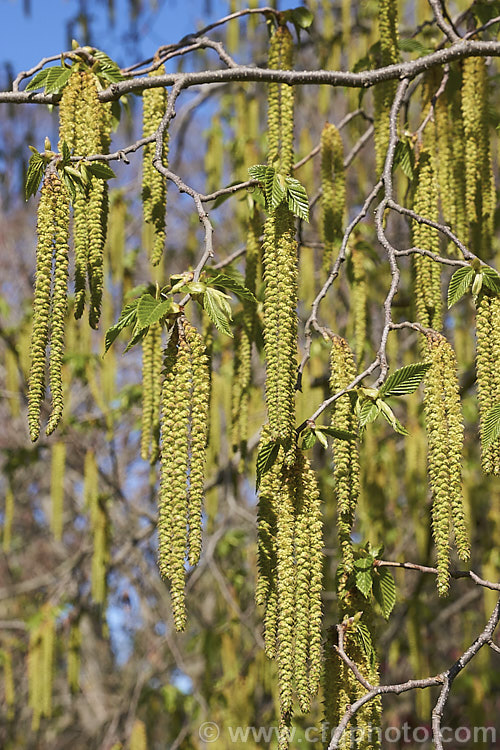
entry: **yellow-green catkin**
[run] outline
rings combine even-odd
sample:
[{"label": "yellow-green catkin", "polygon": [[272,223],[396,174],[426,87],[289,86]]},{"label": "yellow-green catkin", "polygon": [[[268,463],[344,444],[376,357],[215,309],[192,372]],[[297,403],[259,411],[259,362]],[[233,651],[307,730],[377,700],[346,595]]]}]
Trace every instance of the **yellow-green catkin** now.
[{"label": "yellow-green catkin", "polygon": [[143,721],[136,719],[133,725],[130,737],[129,746],[129,750],[148,750],[146,726]]},{"label": "yellow-green catkin", "polygon": [[[155,156],[156,142],[145,144],[143,151],[142,193],[143,214],[145,223],[151,225],[153,229],[153,241],[150,256],[152,264],[156,266],[160,262],[165,244],[166,234],[166,225],[165,218],[167,194],[166,189],[166,178],[153,166],[153,160]],[[167,105],[167,94],[163,87],[146,89],[143,93],[143,137],[148,137],[154,134],[157,130],[165,113]],[[165,131],[163,138],[162,165],[167,167],[168,141],[168,131]],[[157,70],[150,72],[150,77],[162,75],[166,72],[162,64]]]},{"label": "yellow-green catkin", "polygon": [[[37,252],[37,264],[33,312],[33,323],[31,343],[31,365],[29,381],[28,408],[28,420],[30,435],[33,442],[38,438],[40,430],[40,412],[45,393],[46,350],[50,339],[49,375],[52,397],[52,410],[47,427],[47,434],[51,433],[59,422],[63,411],[62,360],[64,347],[65,317],[67,304],[68,245],[69,223],[69,201],[67,192],[56,171],[52,171],[44,178],[38,210],[37,231],[38,235]],[[54,268],[52,280],[52,265]]]},{"label": "yellow-green catkin", "polygon": [[[389,121],[390,111],[398,83],[394,81],[384,81],[374,86],[374,136],[377,174],[382,173],[389,141]],[[386,66],[397,63],[399,59],[398,38],[398,19],[397,0],[379,0],[379,28],[380,52],[375,61],[378,66]]]},{"label": "yellow-green catkin", "polygon": [[[251,365],[252,347],[255,336],[255,304],[244,299],[241,325],[238,329],[236,335],[231,400],[232,445],[235,451],[239,449],[243,460],[245,459],[248,434],[248,425],[250,390],[252,382],[252,369]],[[259,245],[259,239],[262,226],[258,212],[254,207],[248,223],[246,247],[245,286],[255,295],[257,282],[260,250]]]},{"label": "yellow-green catkin", "polygon": [[3,667],[4,681],[4,698],[7,709],[7,719],[10,720],[14,717],[15,691],[12,658],[12,654],[10,650],[2,649],[0,652],[0,663]]},{"label": "yellow-green catkin", "polygon": [[496,199],[488,127],[488,78],[485,58],[471,57],[463,61],[462,94],[462,109],[465,146],[465,206],[469,229],[469,237],[472,251],[484,258],[491,257],[491,239],[493,231],[494,214]]},{"label": "yellow-green catkin", "polygon": [[31,628],[28,652],[28,670],[29,704],[33,712],[32,721],[32,729],[36,731],[43,716],[50,718],[52,711],[52,692],[55,637],[55,619],[54,612],[51,606],[47,604],[42,608],[37,621]]},{"label": "yellow-green catkin", "polygon": [[159,419],[161,392],[161,374],[163,359],[161,332],[163,327],[158,323],[151,325],[148,332],[142,342],[142,412],[141,435],[141,457],[153,464],[157,460],[159,451]]},{"label": "yellow-green catkin", "polygon": [[80,621],[77,619],[71,622],[68,640],[67,663],[67,679],[70,690],[73,694],[79,691],[80,678],[81,656],[81,649],[82,637],[80,627]]},{"label": "yellow-green catkin", "polygon": [[110,554],[110,527],[108,513],[106,506],[107,500],[105,496],[100,495],[96,498],[90,514],[91,518],[91,525],[93,541],[93,547],[91,569],[91,593],[93,601],[98,604],[104,604],[107,596],[107,570]]},{"label": "yellow-green catkin", "polygon": [[455,353],[446,338],[437,334],[428,334],[427,339],[427,359],[431,366],[425,377],[424,411],[428,443],[428,470],[433,499],[432,518],[433,535],[437,552],[437,587],[440,595],[447,594],[449,583],[450,545],[450,534],[453,527],[457,551],[461,559],[468,560],[470,553],[470,544],[466,527],[462,496],[462,463],[463,429]]},{"label": "yellow-green catkin", "polygon": [[[441,265],[430,258],[416,253],[413,257],[414,269],[414,288],[416,315],[418,322],[426,327],[438,330],[442,327]],[[438,198],[436,182],[430,152],[422,150],[419,156],[413,200],[413,209],[418,215],[437,222],[439,216]],[[439,254],[439,235],[435,229],[413,220],[412,233],[412,243],[416,247]]]},{"label": "yellow-green catkin", "polygon": [[354,352],[358,370],[362,370],[363,355],[366,344],[367,322],[367,302],[368,292],[367,275],[365,269],[365,259],[362,251],[358,247],[353,247],[350,256],[350,272],[349,276],[350,286],[350,308],[351,312],[353,336],[355,344]]},{"label": "yellow-green catkin", "polygon": [[6,486],[5,491],[5,500],[3,524],[2,547],[3,551],[7,553],[10,551],[12,536],[12,528],[14,513],[14,494],[12,488],[11,482],[9,481]]},{"label": "yellow-green catkin", "polygon": [[339,248],[342,241],[346,191],[343,161],[344,155],[342,139],[338,130],[333,124],[326,123],[322,131],[320,143],[321,151],[321,174],[322,240],[324,244],[323,269],[327,274],[331,268],[335,253]]},{"label": "yellow-green catkin", "polygon": [[165,353],[160,424],[161,464],[158,531],[159,535],[159,567],[162,577],[170,581],[173,611],[176,629],[183,630],[186,619],[184,588],[184,568],[186,555],[190,565],[196,565],[201,549],[201,523],[210,383],[208,360],[202,337],[185,317],[176,324]]},{"label": "yellow-green catkin", "polygon": [[[476,360],[479,408],[481,427],[488,412],[492,407],[500,403],[500,298],[484,288],[476,299]],[[487,445],[482,445],[482,470],[487,474],[500,475],[500,437]]]},{"label": "yellow-green catkin", "polygon": [[[360,492],[360,470],[358,445],[353,441],[347,441],[334,438],[333,445],[334,475],[338,530],[343,569],[347,575],[353,569],[354,557],[351,537],[354,521],[354,515]],[[333,394],[346,387],[355,378],[356,370],[353,355],[346,340],[335,335],[332,342],[330,358],[331,373],[330,378],[330,389]],[[334,402],[334,410],[332,416],[332,424],[335,428],[357,433],[357,423],[348,394],[344,394]]]},{"label": "yellow-green catkin", "polygon": [[51,468],[51,529],[55,539],[59,541],[62,537],[63,525],[64,478],[65,474],[66,450],[65,442],[59,441],[52,445]]}]

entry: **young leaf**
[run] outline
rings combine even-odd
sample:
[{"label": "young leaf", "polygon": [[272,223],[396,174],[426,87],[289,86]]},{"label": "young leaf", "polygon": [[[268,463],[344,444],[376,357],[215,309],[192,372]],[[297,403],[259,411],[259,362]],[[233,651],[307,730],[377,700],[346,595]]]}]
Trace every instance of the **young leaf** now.
[{"label": "young leaf", "polygon": [[380,411],[380,407],[374,402],[370,399],[366,399],[361,405],[358,416],[359,420],[359,425],[361,429],[368,424],[374,421],[378,415]]},{"label": "young leaf", "polygon": [[469,267],[462,267],[455,271],[450,280],[448,290],[448,309],[458,301],[469,289],[472,283],[475,272],[472,267],[468,266]]},{"label": "young leaf", "polygon": [[487,413],[482,426],[482,443],[485,448],[500,437],[500,403],[492,407]]},{"label": "young leaf", "polygon": [[373,591],[375,599],[379,605],[386,620],[388,619],[396,603],[396,589],[393,577],[388,568],[377,568],[373,581]]},{"label": "young leaf", "polygon": [[371,565],[369,568],[356,570],[355,578],[356,586],[363,595],[368,598],[370,594],[372,589],[373,575],[373,569]]},{"label": "young leaf", "polygon": [[117,177],[116,175],[109,165],[103,162],[96,162],[87,162],[86,167],[91,174],[97,178],[106,180]]},{"label": "young leaf", "polygon": [[161,303],[161,300],[156,299],[150,294],[146,292],[139,300],[137,306],[137,314],[136,319],[138,328],[141,329],[150,325],[150,317]]},{"label": "young leaf", "polygon": [[264,183],[266,177],[267,165],[254,165],[248,168],[249,176],[253,179],[257,180],[262,183]]},{"label": "young leaf", "polygon": [[45,83],[45,93],[47,94],[59,92],[67,83],[71,75],[72,69],[65,66],[50,68]]},{"label": "young leaf", "polygon": [[105,337],[105,354],[109,349],[110,347],[116,339],[120,332],[120,331],[136,322],[137,314],[138,299],[137,299],[125,305],[116,324],[109,328]]},{"label": "young leaf", "polygon": [[321,432],[326,435],[339,439],[344,440],[353,440],[357,439],[357,434],[347,431],[328,426],[315,426],[315,432]]},{"label": "young leaf", "polygon": [[408,140],[399,140],[396,146],[393,164],[393,170],[399,165],[407,178],[413,181],[414,169],[414,152]]},{"label": "young leaf", "polygon": [[309,221],[309,204],[306,190],[302,184],[294,178],[288,177],[286,179],[286,184],[288,196],[288,207],[293,214],[307,222]]},{"label": "young leaf", "polygon": [[25,91],[32,91],[37,89],[42,88],[49,73],[50,68],[48,68],[38,72],[32,79],[28,84],[25,89]]},{"label": "young leaf", "polygon": [[[284,177],[280,173],[273,170],[273,176],[270,195],[268,195],[269,208],[274,209],[281,204],[285,197],[286,193],[286,185]],[[268,184],[266,181],[266,194],[269,193]]]},{"label": "young leaf", "polygon": [[304,7],[298,7],[285,12],[285,16],[287,12],[290,13],[290,17],[293,24],[303,29],[308,29],[311,25],[314,18],[314,14],[308,9]]},{"label": "young leaf", "polygon": [[272,441],[262,446],[259,450],[256,463],[256,490],[260,489],[259,488],[262,477],[265,473],[271,469],[275,462],[279,452],[279,443]]},{"label": "young leaf", "polygon": [[221,332],[231,337],[233,336],[231,329],[228,322],[232,320],[231,309],[227,301],[227,297],[221,292],[215,289],[208,287],[203,297],[203,306],[205,310],[217,329]]},{"label": "young leaf", "polygon": [[256,299],[252,293],[244,286],[240,284],[234,279],[224,274],[217,274],[217,275],[206,280],[213,287],[219,286],[224,288],[241,298],[252,302],[256,302]]},{"label": "young leaf", "polygon": [[494,268],[484,267],[482,268],[483,278],[483,282],[485,286],[496,294],[500,295],[500,277]]},{"label": "young leaf", "polygon": [[61,146],[62,162],[61,162],[63,166],[68,166],[70,163],[70,152],[68,147],[66,141],[63,141]]},{"label": "young leaf", "polygon": [[418,387],[430,366],[430,363],[414,363],[403,367],[397,370],[391,375],[387,379],[380,389],[379,393],[381,397],[386,398],[392,396],[398,396],[407,395],[413,393]]},{"label": "young leaf", "polygon": [[363,651],[370,661],[371,664],[373,664],[375,660],[375,654],[369,629],[365,622],[358,621],[356,624],[356,630],[355,630],[358,641]]},{"label": "young leaf", "polygon": [[45,171],[46,161],[37,153],[33,153],[31,157],[30,157],[25,186],[25,192],[26,200],[28,200],[31,195],[35,195],[38,189],[40,182],[43,177]]},{"label": "young leaf", "polygon": [[317,441],[317,437],[316,432],[309,428],[307,428],[301,432],[298,440],[300,448],[304,450],[308,450],[315,445]]},{"label": "young leaf", "polygon": [[326,436],[321,430],[314,428],[313,431],[316,436],[318,440],[323,446],[326,449],[328,449],[328,444]]},{"label": "young leaf", "polygon": [[410,435],[406,429],[399,421],[391,409],[386,403],[381,400],[379,400],[380,411],[386,420],[392,427],[397,433],[404,435]]}]

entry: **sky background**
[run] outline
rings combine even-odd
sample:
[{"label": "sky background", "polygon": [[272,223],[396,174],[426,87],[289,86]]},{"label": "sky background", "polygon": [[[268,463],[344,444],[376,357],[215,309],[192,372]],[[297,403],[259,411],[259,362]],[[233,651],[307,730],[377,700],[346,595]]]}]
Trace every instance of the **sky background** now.
[{"label": "sky background", "polygon": [[[105,51],[122,65],[150,56],[159,45],[177,41],[188,33],[227,14],[229,6],[228,0],[157,0],[158,11],[147,11],[135,29],[130,28],[128,0],[114,0],[116,23],[110,24],[107,0],[97,0],[89,3],[92,13],[90,29],[91,43]],[[69,48],[68,40],[74,37],[81,41],[83,36],[81,27],[75,21],[83,0],[0,0],[0,66],[12,65],[14,72],[30,68],[45,56],[54,55]],[[278,7],[282,10],[300,5],[302,0],[281,0]],[[266,6],[267,2],[260,2],[260,6]],[[144,2],[148,8],[148,0]]]}]

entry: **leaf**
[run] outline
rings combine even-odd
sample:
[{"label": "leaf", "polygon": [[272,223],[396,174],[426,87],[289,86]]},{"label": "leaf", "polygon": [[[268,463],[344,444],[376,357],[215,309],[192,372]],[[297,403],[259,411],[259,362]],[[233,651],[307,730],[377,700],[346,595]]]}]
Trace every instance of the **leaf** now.
[{"label": "leaf", "polygon": [[217,275],[206,280],[212,286],[220,286],[232,292],[240,298],[253,302],[258,302],[251,291],[231,277],[224,274],[217,274]]},{"label": "leaf", "polygon": [[483,280],[483,284],[489,289],[495,293],[500,295],[500,277],[494,268],[484,267],[482,268]]},{"label": "leaf", "polygon": [[380,389],[378,394],[383,398],[406,395],[413,393],[418,387],[430,367],[430,363],[414,363],[403,367],[397,370],[391,375],[387,379]]},{"label": "leaf", "polygon": [[287,177],[285,182],[286,182],[288,197],[288,206],[291,212],[302,220],[309,222],[309,203],[307,193],[305,187],[297,180],[295,178]]},{"label": "leaf", "polygon": [[355,578],[356,586],[361,593],[367,598],[369,597],[372,589],[373,577],[373,569],[371,565],[369,569],[360,569],[356,570]]},{"label": "leaf", "polygon": [[456,303],[469,289],[472,283],[475,272],[473,268],[469,266],[465,267],[462,267],[455,271],[450,280],[448,290],[448,309]]},{"label": "leaf", "polygon": [[432,48],[426,46],[416,39],[412,38],[403,38],[398,40],[398,46],[400,50],[407,52],[416,52],[422,55],[426,55],[433,51]]},{"label": "leaf", "polygon": [[268,182],[266,182],[266,193],[269,205],[271,209],[274,209],[282,203],[286,194],[286,182],[283,175],[273,169],[273,174],[270,195],[269,194]]},{"label": "leaf", "polygon": [[375,599],[379,605],[386,620],[388,619],[396,603],[396,588],[393,576],[387,568],[383,567],[378,567],[373,580],[373,591]]},{"label": "leaf", "polygon": [[379,413],[380,409],[378,405],[370,399],[366,399],[361,405],[358,416],[359,420],[359,424],[360,428],[362,428],[375,420]]},{"label": "leaf", "polygon": [[62,162],[62,166],[68,166],[70,163],[70,151],[66,142],[67,141],[63,141],[61,146]]},{"label": "leaf", "polygon": [[35,195],[38,189],[40,182],[43,177],[45,170],[46,162],[42,156],[37,153],[33,153],[29,161],[28,169],[26,178],[25,191],[26,200],[28,200],[31,195]]},{"label": "leaf", "polygon": [[398,165],[401,166],[402,171],[408,179],[413,180],[414,172],[414,162],[415,162],[413,150],[408,140],[399,140],[396,146],[393,163],[393,169],[395,170]]},{"label": "leaf", "polygon": [[355,632],[359,643],[362,649],[370,661],[370,663],[373,663],[375,656],[371,635],[366,623],[359,621],[356,624]]},{"label": "leaf", "polygon": [[137,316],[137,308],[139,300],[137,299],[124,306],[116,324],[109,328],[105,336],[105,353],[107,352],[119,334],[121,330],[135,323]]},{"label": "leaf", "polygon": [[271,469],[275,462],[279,452],[279,443],[275,441],[272,441],[262,446],[259,450],[256,463],[256,489],[258,491],[262,477],[265,473]]},{"label": "leaf", "polygon": [[248,172],[251,178],[257,180],[262,183],[264,183],[266,177],[267,165],[254,165],[248,168]]},{"label": "leaf", "polygon": [[321,432],[337,439],[344,440],[354,440],[358,437],[355,433],[339,429],[329,426],[319,426],[315,427],[315,432]]},{"label": "leaf", "polygon": [[397,433],[404,435],[410,435],[406,429],[397,418],[390,407],[386,403],[381,400],[379,400],[380,411],[386,420],[392,427]]},{"label": "leaf", "polygon": [[50,68],[46,68],[38,72],[31,80],[26,87],[24,91],[32,91],[37,89],[42,88],[49,73]]},{"label": "leaf", "polygon": [[116,175],[109,165],[103,162],[96,162],[87,162],[85,166],[92,175],[100,179],[108,180],[106,179],[116,178]]},{"label": "leaf", "polygon": [[229,323],[232,320],[231,309],[224,294],[216,289],[208,288],[203,296],[203,306],[205,310],[217,329],[221,332],[231,337],[233,336]]},{"label": "leaf", "polygon": [[311,428],[307,428],[301,432],[299,436],[299,447],[304,450],[308,450],[312,448],[316,444],[317,440],[317,435],[315,430],[314,432]]},{"label": "leaf", "polygon": [[481,428],[483,446],[486,447],[500,437],[500,402],[488,410]]},{"label": "leaf", "polygon": [[72,69],[65,66],[51,68],[45,82],[45,93],[47,94],[59,92],[67,83],[72,73]]},{"label": "leaf", "polygon": [[328,442],[326,436],[323,432],[318,429],[314,428],[313,432],[316,436],[318,440],[323,446],[326,449],[328,449]]}]

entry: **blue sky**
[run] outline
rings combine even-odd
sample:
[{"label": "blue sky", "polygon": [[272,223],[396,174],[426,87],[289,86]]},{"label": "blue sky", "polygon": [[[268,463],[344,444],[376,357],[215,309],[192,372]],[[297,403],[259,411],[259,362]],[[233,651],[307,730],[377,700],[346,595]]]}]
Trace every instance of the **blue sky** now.
[{"label": "blue sky", "polygon": [[[104,50],[120,64],[129,63],[150,55],[159,45],[177,41],[189,32],[226,14],[229,6],[228,0],[175,0],[157,0],[158,12],[147,12],[134,34],[130,34],[128,0],[114,0],[117,21],[114,26],[110,26],[106,0],[92,1],[91,43]],[[77,16],[80,3],[76,0],[32,0],[28,3],[24,0],[0,0],[0,65],[11,64],[15,72],[31,67],[43,57],[68,49],[68,31],[71,20]],[[302,0],[281,0],[279,6],[282,10],[300,5]],[[81,42],[82,36],[79,27],[74,25],[70,33]],[[25,4],[32,6],[29,16],[22,9]],[[211,6],[211,12],[207,13],[207,5]]]}]

